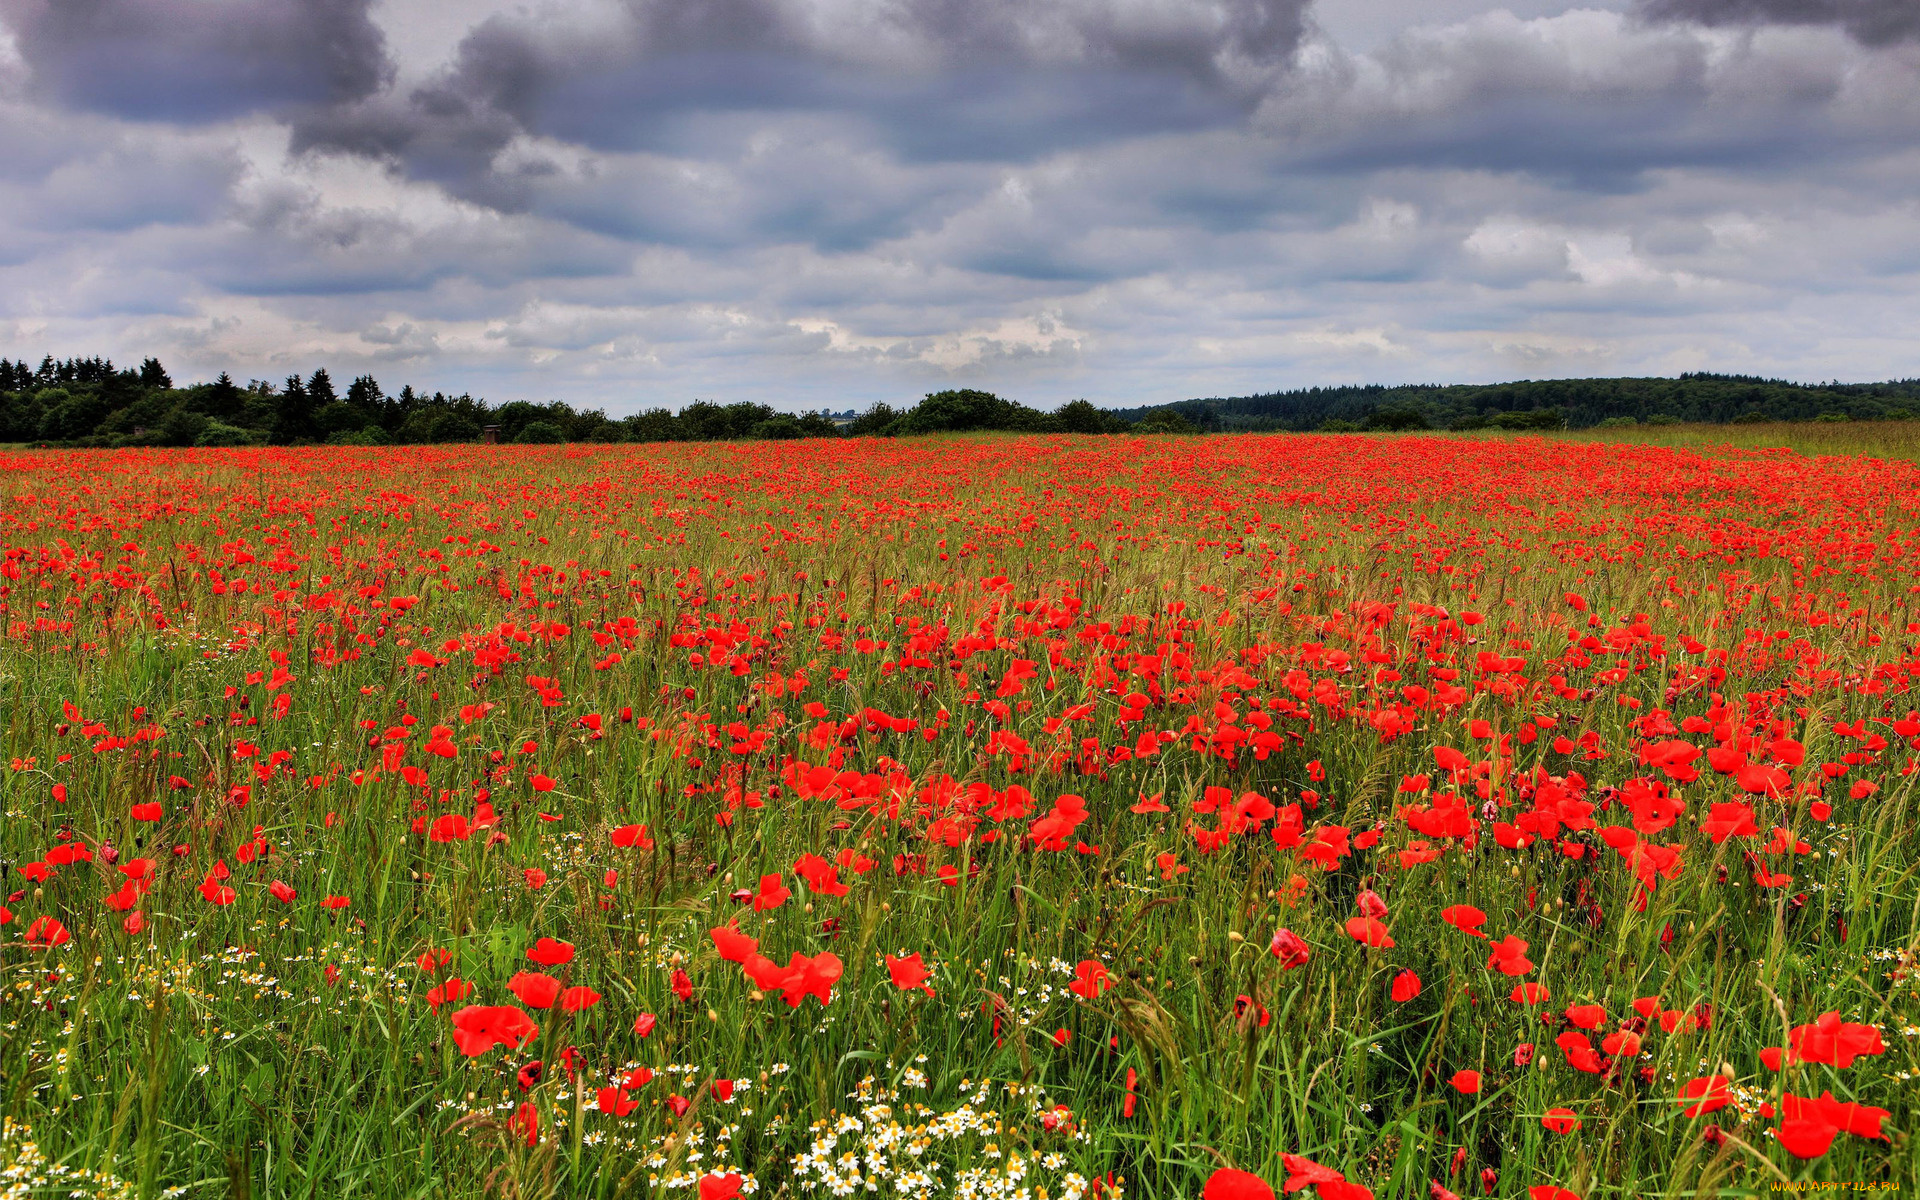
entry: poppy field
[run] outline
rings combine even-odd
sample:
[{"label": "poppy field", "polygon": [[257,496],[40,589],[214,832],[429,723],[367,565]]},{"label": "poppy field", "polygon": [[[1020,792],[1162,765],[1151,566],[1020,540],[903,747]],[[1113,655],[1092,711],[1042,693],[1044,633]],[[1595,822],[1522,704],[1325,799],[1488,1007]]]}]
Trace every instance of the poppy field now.
[{"label": "poppy field", "polygon": [[1044,436],[741,444],[0,453],[0,727],[4,727],[0,1194],[10,1197],[889,1197],[976,1200],[1749,1196],[1828,1182],[1876,1192],[1915,1186],[1920,1035],[1920,469],[1908,461],[1562,440],[1284,435],[1202,438]]}]

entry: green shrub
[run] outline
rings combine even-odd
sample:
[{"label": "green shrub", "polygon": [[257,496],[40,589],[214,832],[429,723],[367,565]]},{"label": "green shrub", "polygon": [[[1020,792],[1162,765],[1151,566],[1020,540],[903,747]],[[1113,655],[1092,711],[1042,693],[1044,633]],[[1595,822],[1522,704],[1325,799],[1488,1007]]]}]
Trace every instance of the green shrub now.
[{"label": "green shrub", "polygon": [[250,431],[218,421],[209,421],[193,443],[197,447],[233,447],[257,444],[258,438]]}]

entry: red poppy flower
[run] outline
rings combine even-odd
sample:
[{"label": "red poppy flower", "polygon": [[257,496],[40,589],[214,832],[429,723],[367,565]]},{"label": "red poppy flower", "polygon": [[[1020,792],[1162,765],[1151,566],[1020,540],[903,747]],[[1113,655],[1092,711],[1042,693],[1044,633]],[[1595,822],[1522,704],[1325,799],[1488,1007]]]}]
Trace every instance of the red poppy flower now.
[{"label": "red poppy flower", "polygon": [[1745,792],[1758,795],[1764,794],[1783,795],[1792,789],[1791,778],[1785,771],[1778,768],[1755,763],[1747,763],[1738,767],[1732,772],[1735,783]]},{"label": "red poppy flower", "polygon": [[742,1194],[743,1179],[738,1173],[718,1174],[710,1173],[701,1177],[698,1183],[699,1200],[734,1200]]},{"label": "red poppy flower", "polygon": [[767,874],[760,877],[758,893],[752,897],[752,906],[755,911],[764,911],[779,907],[790,897],[791,893],[783,884],[783,876],[776,874]]},{"label": "red poppy flower", "polygon": [[1816,1114],[1781,1120],[1778,1132],[1778,1139],[1781,1146],[1798,1158],[1807,1159],[1822,1157],[1828,1152],[1840,1131],[1836,1126]]},{"label": "red poppy flower", "polygon": [[1555,1042],[1562,1050],[1569,1064],[1577,1070],[1594,1074],[1600,1074],[1605,1068],[1585,1034],[1570,1030],[1559,1035]]},{"label": "red poppy flower", "polygon": [[1280,964],[1283,969],[1292,969],[1306,964],[1310,957],[1309,947],[1304,941],[1290,930],[1283,927],[1274,934],[1269,947],[1271,953],[1280,960]]},{"label": "red poppy flower", "polygon": [[630,824],[616,828],[611,831],[611,840],[614,847],[627,848],[652,849],[654,843],[648,832],[648,826],[644,824]]},{"label": "red poppy flower", "polygon": [[758,940],[742,933],[735,924],[729,924],[710,929],[710,936],[724,961],[742,963],[758,949]]},{"label": "red poppy flower", "polygon": [[1203,1186],[1202,1200],[1275,1200],[1275,1194],[1271,1186],[1256,1174],[1229,1168],[1215,1169]]},{"label": "red poppy flower", "polygon": [[838,880],[838,870],[827,860],[817,855],[807,854],[797,860],[794,867],[795,873],[805,880],[810,891],[817,895],[835,897],[848,895],[850,889]]},{"label": "red poppy flower", "polygon": [[455,976],[428,990],[426,997],[431,1011],[436,1015],[444,1004],[457,1003],[472,994],[473,990],[471,985]]},{"label": "red poppy flower", "polygon": [[587,986],[575,985],[566,989],[561,995],[561,1006],[563,1011],[569,1013],[579,1012],[597,1005],[602,998],[601,994]]},{"label": "red poppy flower", "polygon": [[1394,979],[1391,991],[1391,999],[1397,1003],[1405,1003],[1417,997],[1422,989],[1422,983],[1418,975],[1411,970],[1403,970]]},{"label": "red poppy flower", "polygon": [[551,1006],[560,993],[561,984],[559,980],[545,974],[521,972],[515,974],[508,982],[507,986],[521,1002],[531,1008],[544,1009]]},{"label": "red poppy flower", "polygon": [[138,904],[143,894],[143,889],[139,880],[127,879],[120,888],[106,897],[106,904],[115,911],[124,912],[130,910]]},{"label": "red poppy flower", "polygon": [[1347,919],[1344,927],[1351,938],[1371,948],[1392,948],[1395,944],[1384,924],[1376,918],[1368,916],[1360,916]]},{"label": "red poppy flower", "polygon": [[1630,1058],[1638,1055],[1641,1049],[1642,1041],[1639,1035],[1629,1030],[1618,1030],[1603,1039],[1602,1045],[1606,1052],[1611,1055]]},{"label": "red poppy flower", "polygon": [[1851,1066],[1856,1057],[1883,1054],[1886,1048],[1876,1026],[1843,1022],[1836,1011],[1822,1014],[1814,1023],[1795,1027],[1789,1032],[1789,1044],[1797,1061],[1831,1065],[1843,1069]]},{"label": "red poppy flower", "polygon": [[537,1106],[531,1101],[524,1101],[508,1121],[509,1129],[523,1135],[525,1144],[530,1147],[537,1143],[539,1135],[539,1114]]},{"label": "red poppy flower", "polygon": [[1717,1074],[1688,1080],[1679,1090],[1679,1100],[1687,1106],[1683,1108],[1683,1115],[1690,1119],[1721,1110],[1730,1104],[1732,1099],[1727,1080],[1722,1076]]},{"label": "red poppy flower", "polygon": [[1171,811],[1163,799],[1164,793],[1157,793],[1150,797],[1143,796],[1140,800],[1128,808],[1131,813],[1143,815],[1157,813],[1166,813]]},{"label": "red poppy flower", "polygon": [[626,1116],[638,1107],[638,1102],[629,1098],[623,1089],[609,1086],[598,1089],[596,1096],[597,1108],[601,1111],[617,1118]]},{"label": "red poppy flower", "polygon": [[935,995],[934,989],[926,983],[931,973],[924,964],[920,953],[916,952],[908,956],[899,958],[886,957],[885,962],[893,985],[900,990],[921,989],[929,996]]},{"label": "red poppy flower", "polygon": [[1534,964],[1525,957],[1528,946],[1527,942],[1517,937],[1509,935],[1500,942],[1492,945],[1490,955],[1486,965],[1490,969],[1497,969],[1508,976],[1518,976],[1531,970]]},{"label": "red poppy flower", "polygon": [[269,884],[268,889],[271,894],[283,904],[291,904],[297,896],[297,891],[288,884],[276,879]]},{"label": "red poppy flower", "polygon": [[474,1058],[497,1044],[516,1050],[538,1035],[539,1028],[523,1010],[511,1006],[468,1006],[453,1014],[454,1040],[461,1053]]},{"label": "red poppy flower", "polygon": [[1113,985],[1111,974],[1104,965],[1095,960],[1083,960],[1075,967],[1075,979],[1068,986],[1069,990],[1086,1001],[1095,999]]},{"label": "red poppy flower", "polygon": [[1471,936],[1483,938],[1487,936],[1479,930],[1479,926],[1483,925],[1487,919],[1486,913],[1471,905],[1457,904],[1442,910],[1441,917],[1444,922],[1457,928]]},{"label": "red poppy flower", "polygon": [[1541,1119],[1542,1126],[1552,1132],[1563,1135],[1569,1134],[1580,1129],[1582,1124],[1579,1118],[1570,1108],[1551,1108]]},{"label": "red poppy flower", "polygon": [[810,957],[794,952],[783,971],[779,986],[783,988],[783,1001],[791,1007],[798,1007],[806,995],[812,995],[824,1006],[830,1002],[832,987],[843,974],[842,961],[830,952],[824,952]]},{"label": "red poppy flower", "polygon": [[526,957],[532,962],[549,967],[563,965],[571,961],[575,954],[575,948],[572,944],[547,937],[540,937],[532,948],[526,952]]},{"label": "red poppy flower", "polygon": [[1753,808],[1743,803],[1722,803],[1713,803],[1708,817],[1701,822],[1701,830],[1707,833],[1714,845],[1721,844],[1730,837],[1745,837],[1758,836],[1759,830],[1755,822]]},{"label": "red poppy flower", "polygon": [[1597,1030],[1606,1022],[1607,1016],[1605,1009],[1598,1005],[1572,1005],[1565,1010],[1565,1015],[1569,1023],[1586,1030]]},{"label": "red poppy flower", "polygon": [[1873,1139],[1888,1140],[1881,1123],[1892,1113],[1888,1110],[1856,1103],[1837,1101],[1829,1090],[1817,1098],[1807,1098],[1785,1093],[1782,1098],[1781,1119],[1778,1135],[1780,1143],[1798,1158],[1809,1159],[1824,1156],[1840,1131]]},{"label": "red poppy flower", "polygon": [[30,923],[24,935],[24,941],[29,944],[56,947],[67,943],[70,939],[70,933],[59,920],[50,916],[40,916]]},{"label": "red poppy flower", "polygon": [[1257,1004],[1250,995],[1243,994],[1235,996],[1234,1011],[1236,1019],[1243,1019],[1248,1012],[1255,1012],[1258,1028],[1266,1028],[1270,1023],[1271,1015],[1264,1005]]},{"label": "red poppy flower", "polygon": [[1320,1190],[1346,1183],[1344,1174],[1299,1155],[1283,1153],[1282,1162],[1289,1174],[1283,1185],[1283,1192],[1290,1194],[1310,1186]]},{"label": "red poppy flower", "polygon": [[1477,1094],[1481,1087],[1481,1075],[1478,1071],[1463,1069],[1455,1072],[1451,1078],[1451,1084],[1459,1092],[1463,1094]]}]

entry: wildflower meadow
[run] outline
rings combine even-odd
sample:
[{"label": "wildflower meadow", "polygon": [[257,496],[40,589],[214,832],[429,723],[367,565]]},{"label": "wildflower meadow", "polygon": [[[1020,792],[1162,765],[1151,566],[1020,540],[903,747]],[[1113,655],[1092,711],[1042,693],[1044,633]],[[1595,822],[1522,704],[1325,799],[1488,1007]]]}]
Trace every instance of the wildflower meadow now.
[{"label": "wildflower meadow", "polygon": [[880,1197],[1001,1200],[1710,1197],[1915,1187],[1919,1041],[1920,469],[1907,460],[1538,436],[1046,436],[729,444],[0,452],[0,725],[4,725],[0,1196],[13,1197]]}]

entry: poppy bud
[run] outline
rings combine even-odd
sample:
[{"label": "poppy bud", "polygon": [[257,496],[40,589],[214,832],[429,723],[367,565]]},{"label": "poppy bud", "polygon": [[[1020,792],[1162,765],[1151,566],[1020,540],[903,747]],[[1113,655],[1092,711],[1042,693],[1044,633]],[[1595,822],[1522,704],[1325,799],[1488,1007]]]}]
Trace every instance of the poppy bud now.
[{"label": "poppy bud", "polygon": [[1289,929],[1282,928],[1275,933],[1270,944],[1270,952],[1280,960],[1283,969],[1292,969],[1306,964],[1310,957],[1310,950],[1306,943]]},{"label": "poppy bud", "polygon": [[1388,915],[1388,907],[1382,898],[1371,889],[1363,889],[1356,898],[1357,907],[1363,915],[1379,920],[1385,920]]}]

